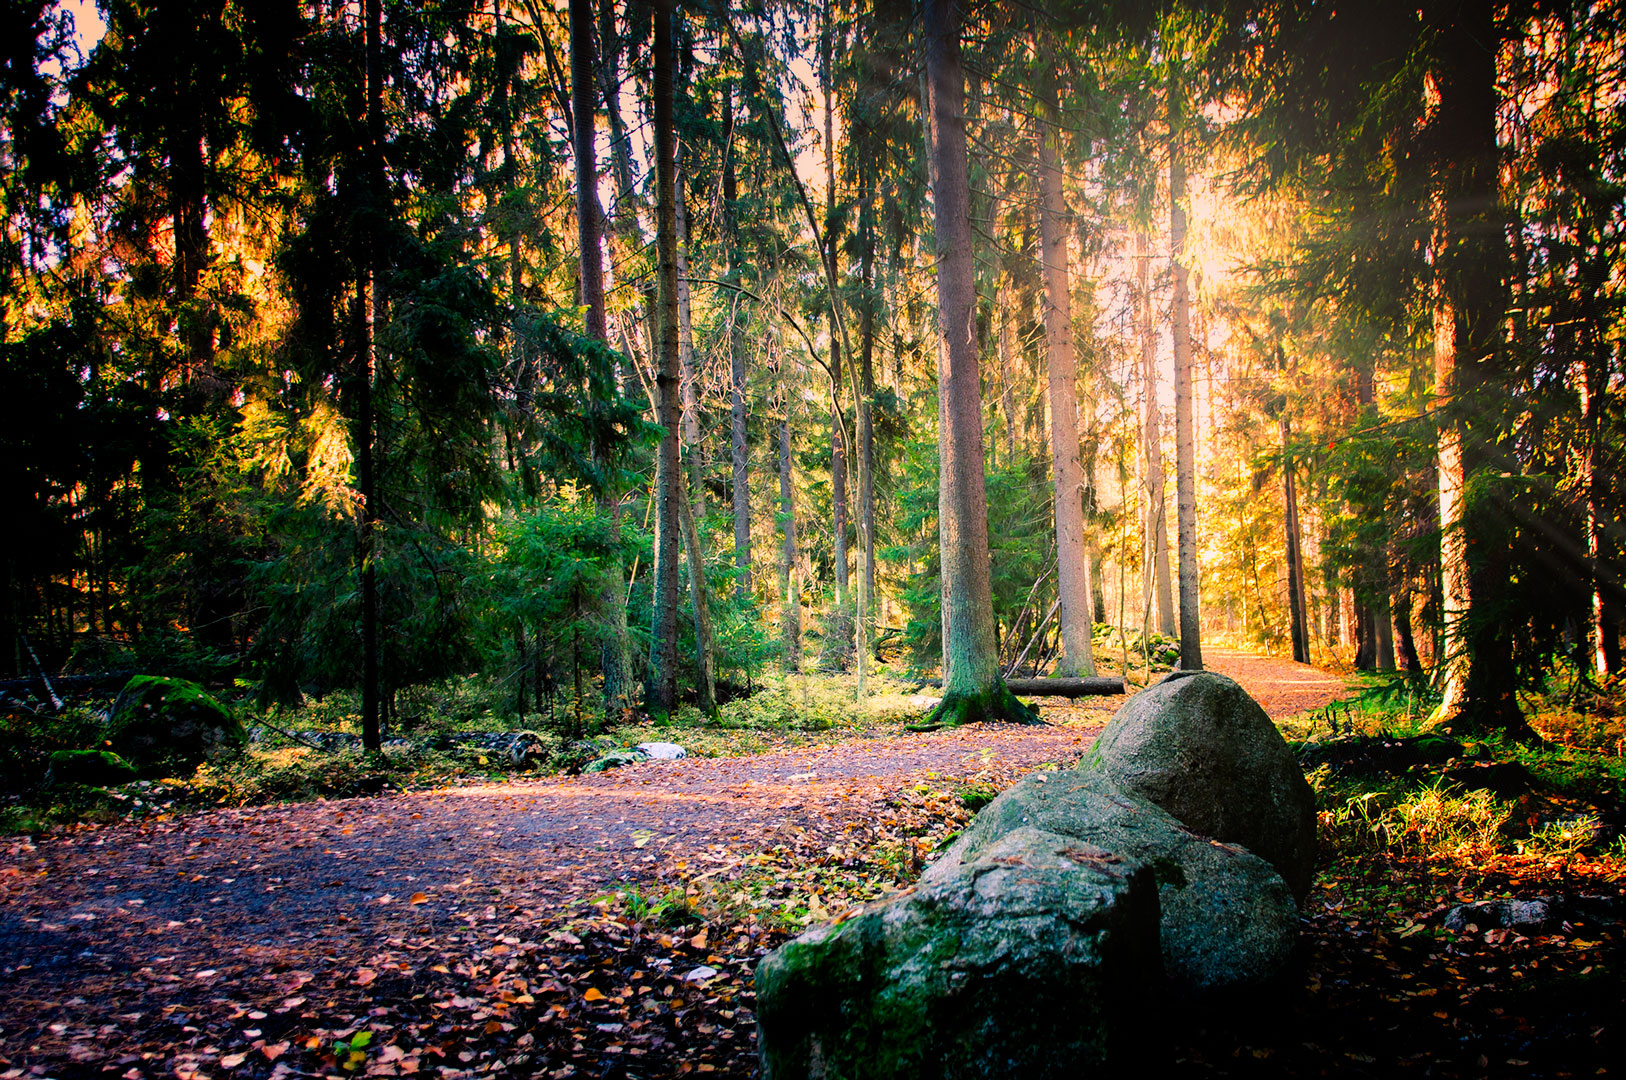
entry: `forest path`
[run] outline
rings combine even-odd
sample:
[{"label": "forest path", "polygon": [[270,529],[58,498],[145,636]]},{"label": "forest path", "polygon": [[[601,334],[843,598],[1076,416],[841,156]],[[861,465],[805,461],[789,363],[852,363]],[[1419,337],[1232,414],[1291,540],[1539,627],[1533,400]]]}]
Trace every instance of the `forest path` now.
[{"label": "forest path", "polygon": [[[295,994],[364,1007],[369,995],[357,966],[401,970],[462,955],[508,935],[536,937],[589,899],[627,885],[655,889],[682,862],[690,874],[786,843],[816,851],[841,838],[859,841],[897,795],[927,778],[937,787],[979,775],[1002,782],[1040,763],[1077,761],[1123,698],[1098,698],[1046,706],[1047,727],[984,726],[726,758],[650,762],[602,774],[190,815],[175,821],[99,827],[11,845],[0,869],[0,1056],[15,1060],[64,1059],[86,1065],[146,1044],[141,1029],[165,1016],[211,1030],[231,1018],[227,1007],[273,1009]],[[1214,649],[1208,667],[1236,678],[1276,718],[1319,707],[1345,693],[1343,678],[1284,660]]]}]

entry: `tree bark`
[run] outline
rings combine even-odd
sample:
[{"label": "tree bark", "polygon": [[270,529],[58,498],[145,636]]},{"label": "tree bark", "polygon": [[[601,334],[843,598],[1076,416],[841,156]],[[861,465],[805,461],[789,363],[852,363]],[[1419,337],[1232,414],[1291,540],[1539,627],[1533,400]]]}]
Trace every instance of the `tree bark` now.
[{"label": "tree bark", "polygon": [[847,467],[840,389],[842,382],[842,355],[839,312],[835,310],[839,300],[836,293],[838,236],[836,230],[835,161],[833,118],[833,30],[828,0],[823,8],[823,24],[821,36],[821,81],[824,98],[824,132],[826,207],[824,235],[825,257],[831,287],[829,316],[831,387],[833,573],[836,592],[835,638],[844,640],[847,629],[844,624],[849,578]]},{"label": "tree bark", "polygon": [[[1598,462],[1602,439],[1604,400],[1609,364],[1609,346],[1603,341],[1603,319],[1598,319],[1598,328],[1587,335],[1592,339],[1583,358],[1579,383],[1582,426],[1582,444],[1579,481],[1585,496],[1584,538],[1590,588],[1588,619],[1588,652],[1594,676],[1606,680],[1613,672],[1609,641],[1612,630],[1603,586],[1605,569],[1604,550],[1606,478],[1599,475]],[[1605,295],[1601,286],[1596,295]]]},{"label": "tree bark", "polygon": [[703,553],[692,508],[683,485],[679,485],[679,514],[684,536],[684,546],[690,585],[692,613],[696,639],[697,705],[708,717],[716,714],[715,675],[715,647]]},{"label": "tree bark", "polygon": [[1284,410],[1279,423],[1282,443],[1281,467],[1283,479],[1285,518],[1286,552],[1292,650],[1294,661],[1308,664],[1310,660],[1304,593],[1303,569],[1301,553],[1301,539],[1294,471],[1290,457],[1291,431],[1290,422]]},{"label": "tree bark", "polygon": [[1093,614],[1083,508],[1084,486],[1077,426],[1077,367],[1072,328],[1066,217],[1059,157],[1059,102],[1048,41],[1043,41],[1039,90],[1042,121],[1035,138],[1040,177],[1040,234],[1044,284],[1043,312],[1048,358],[1048,381],[1053,472],[1053,498],[1060,611],[1061,652],[1055,672],[1057,678],[1096,675],[1092,644]]},{"label": "tree bark", "polygon": [[1465,498],[1474,477],[1493,479],[1500,470],[1496,420],[1475,414],[1474,404],[1495,398],[1497,391],[1490,378],[1506,360],[1504,329],[1510,263],[1499,177],[1497,70],[1498,13],[1493,5],[1447,6],[1431,13],[1439,51],[1428,81],[1436,104],[1425,121],[1428,142],[1435,155],[1432,239],[1436,382],[1445,406],[1439,444],[1446,676],[1437,720],[1453,728],[1504,731],[1518,738],[1534,738],[1516,699],[1517,677],[1513,646],[1514,622],[1500,609],[1511,572],[1511,539],[1495,494],[1485,493],[1471,503]]},{"label": "tree bark", "polygon": [[1150,284],[1151,245],[1145,233],[1136,233],[1138,287],[1142,307],[1140,335],[1142,376],[1145,390],[1145,412],[1143,430],[1143,452],[1146,484],[1145,527],[1152,556],[1150,562],[1154,578],[1158,632],[1172,637],[1176,632],[1169,559],[1164,472],[1162,459],[1161,420],[1157,389],[1158,382],[1155,358],[1154,300]]},{"label": "tree bark", "polygon": [[[592,0],[571,0],[569,12],[571,40],[572,98],[581,290],[586,335],[605,344],[609,342],[601,249],[602,214],[597,192],[595,61]],[[600,659],[605,705],[612,715],[631,705],[631,648],[626,615],[625,578],[619,553],[620,493],[608,480],[594,493],[599,509],[610,523],[613,542],[598,596],[605,629]],[[517,265],[514,269],[517,300]]]},{"label": "tree bark", "polygon": [[715,647],[708,589],[704,571],[704,554],[696,521],[696,510],[703,515],[706,503],[698,422],[697,378],[689,299],[687,250],[689,242],[684,191],[686,178],[680,165],[675,171],[675,203],[677,232],[677,270],[682,434],[680,452],[684,462],[684,493],[679,505],[695,632],[698,705],[707,716],[715,713]]},{"label": "tree bark", "polygon": [[698,375],[692,330],[688,255],[689,232],[685,190],[688,178],[680,161],[676,169],[674,190],[677,233],[677,280],[680,356],[681,448],[692,508],[704,514],[703,468],[698,413],[697,383]]},{"label": "tree bark", "polygon": [[873,402],[875,393],[873,358],[876,331],[877,299],[874,293],[874,271],[875,233],[871,210],[866,205],[860,280],[863,293],[860,334],[860,397],[858,403],[859,502],[859,510],[865,595],[872,599],[875,594],[875,530]]},{"label": "tree bark", "polygon": [[1422,663],[1416,646],[1412,622],[1412,591],[1408,585],[1402,584],[1395,596],[1394,608],[1394,624],[1397,631],[1398,645],[1398,658],[1411,679],[1416,679],[1422,675]]},{"label": "tree bark", "polygon": [[939,520],[944,615],[944,696],[933,716],[936,721],[953,724],[986,719],[1037,720],[1036,715],[1006,690],[1000,677],[991,601],[979,366],[975,346],[975,299],[959,14],[954,0],[926,0],[924,10],[928,120],[938,271],[939,326],[938,359],[940,488]]},{"label": "tree bark", "polygon": [[[1191,323],[1187,269],[1181,257],[1186,234],[1185,191],[1185,168],[1179,138],[1179,105],[1171,104],[1171,128],[1176,129],[1170,148],[1170,184],[1173,291],[1172,325],[1175,393],[1177,528],[1179,595],[1180,667],[1184,670],[1201,670],[1200,577],[1197,553],[1197,509],[1196,504]],[[1180,91],[1177,83],[1171,82],[1170,99],[1172,104]]]},{"label": "tree bark", "polygon": [[782,616],[783,651],[786,672],[794,673],[801,669],[801,609],[798,552],[790,438],[788,418],[781,417],[778,428],[778,456],[781,528],[783,536],[781,559],[781,590],[784,601]]},{"label": "tree bark", "polygon": [[[361,238],[362,264],[357,299],[361,333],[358,361],[359,416],[358,481],[362,502],[359,553],[362,595],[362,736],[364,748],[375,751],[381,748],[379,642],[379,619],[376,570],[379,523],[375,462],[375,413],[374,386],[377,370],[375,321],[379,308],[377,236],[371,229]],[[381,213],[386,195],[384,187],[382,100],[382,0],[365,0],[365,70],[367,99],[366,196],[375,217]]]},{"label": "tree bark", "polygon": [[654,53],[652,60],[655,168],[657,176],[657,232],[660,337],[656,371],[657,417],[663,432],[657,452],[655,490],[655,559],[650,646],[650,668],[645,691],[645,708],[652,713],[668,714],[677,700],[676,657],[678,590],[678,550],[682,479],[679,449],[679,375],[680,353],[678,295],[676,201],[676,154],[673,107],[673,27],[675,0],[654,0]]},{"label": "tree bark", "polygon": [[1375,646],[1375,665],[1378,670],[1391,671],[1396,669],[1395,637],[1391,601],[1387,586],[1373,610]]},{"label": "tree bark", "polygon": [[[736,575],[736,597],[742,600],[749,597],[751,589],[751,564],[747,379],[747,330],[749,314],[737,292],[731,301],[729,325],[732,500]],[[738,222],[738,197],[734,145],[734,119],[732,91],[724,95],[726,133],[724,138],[723,197],[724,224],[729,246],[729,281],[737,287],[741,285],[743,262]]]}]

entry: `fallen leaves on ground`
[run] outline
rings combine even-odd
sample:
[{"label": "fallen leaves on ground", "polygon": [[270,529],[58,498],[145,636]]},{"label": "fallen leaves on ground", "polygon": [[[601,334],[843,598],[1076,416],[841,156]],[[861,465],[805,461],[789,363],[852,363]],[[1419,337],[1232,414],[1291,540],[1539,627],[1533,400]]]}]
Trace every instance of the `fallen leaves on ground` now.
[{"label": "fallen leaves on ground", "polygon": [[[597,776],[202,814],[108,827],[81,828],[9,846],[0,909],[0,1080],[37,1076],[189,1077],[400,1076],[752,1076],[756,1071],[751,973],[759,956],[808,924],[840,916],[906,885],[987,798],[1033,767],[1076,761],[1120,699],[1048,702],[1049,728],[988,726],[782,750],[743,758],[654,762]],[[1243,679],[1271,709],[1287,706],[1255,670]],[[1280,663],[1286,693],[1299,702],[1306,668]]]}]

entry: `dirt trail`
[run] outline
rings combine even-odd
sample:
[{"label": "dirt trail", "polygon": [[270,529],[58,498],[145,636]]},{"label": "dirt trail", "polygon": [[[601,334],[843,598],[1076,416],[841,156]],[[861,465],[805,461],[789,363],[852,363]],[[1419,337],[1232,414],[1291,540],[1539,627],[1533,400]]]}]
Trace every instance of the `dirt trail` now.
[{"label": "dirt trail", "polygon": [[[71,1016],[73,1030],[98,1029],[97,1054],[136,1042],[143,1018],[184,1006],[201,1012],[283,997],[289,971],[310,973],[312,988],[345,984],[359,959],[407,939],[488,940],[523,925],[528,933],[577,902],[627,884],[653,884],[659,867],[719,860],[723,850],[766,850],[787,837],[878,813],[888,797],[931,773],[946,780],[1078,759],[1122,698],[1047,706],[1048,728],[993,726],[869,740],[741,758],[652,762],[603,774],[298,805],[205,813],[167,822],[95,828],[11,847],[0,869],[0,1059],[38,1060],[40,1054],[90,1060],[50,1024]],[[1208,666],[1236,678],[1275,718],[1318,707],[1344,693],[1344,680],[1299,664],[1216,649]]]}]

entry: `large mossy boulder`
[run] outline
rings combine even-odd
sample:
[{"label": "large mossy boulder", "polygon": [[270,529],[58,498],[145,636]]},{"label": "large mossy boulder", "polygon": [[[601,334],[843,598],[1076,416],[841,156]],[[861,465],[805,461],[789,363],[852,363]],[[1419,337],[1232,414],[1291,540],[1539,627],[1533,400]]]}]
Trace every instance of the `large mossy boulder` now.
[{"label": "large mossy boulder", "polygon": [[1165,990],[1165,1004],[1262,988],[1288,969],[1299,925],[1297,901],[1313,872],[1314,816],[1310,790],[1273,724],[1234,682],[1197,673],[1168,679],[1127,703],[1076,769],[1036,772],[995,798],[925,874],[915,889],[834,924],[809,931],[763,959],[757,974],[761,1054],[767,1079],[1114,1075],[1148,1071],[1147,1048],[1158,1044],[1135,1020],[1170,1019],[1168,1007],[1147,1007]]},{"label": "large mossy boulder", "polygon": [[1102,865],[1148,868],[1157,882],[1162,968],[1171,988],[1184,996],[1255,987],[1269,983],[1287,965],[1297,937],[1298,909],[1289,888],[1271,864],[1244,849],[1199,836],[1157,806],[1117,787],[1101,773],[1070,770],[1032,774],[996,798],[928,871],[922,881],[942,880],[985,858],[1009,836],[1030,827],[1071,840],[1074,852],[1095,852]]},{"label": "large mossy boulder", "polygon": [[1260,706],[1233,680],[1210,672],[1176,672],[1130,699],[1114,716],[1080,767],[1099,772],[1121,789],[1161,807],[1194,832],[1221,842],[1240,845],[1273,864],[1300,901],[1313,882],[1316,846],[1316,822],[1313,792],[1279,731]]},{"label": "large mossy boulder", "polygon": [[810,931],[764,958],[756,973],[764,1080],[825,1077],[847,1080],[1009,1076],[1066,1078],[1146,1051],[1135,1037],[1159,973],[1156,882],[1148,866],[1112,858],[1069,837],[1027,826],[1001,835],[954,872],[931,875],[907,894],[868,906],[857,915]]},{"label": "large mossy boulder", "polygon": [[182,679],[135,675],[117,697],[108,723],[107,742],[112,750],[134,766],[143,776],[187,776],[205,761],[218,760],[240,751],[247,743],[246,731],[234,714],[199,685]]}]

